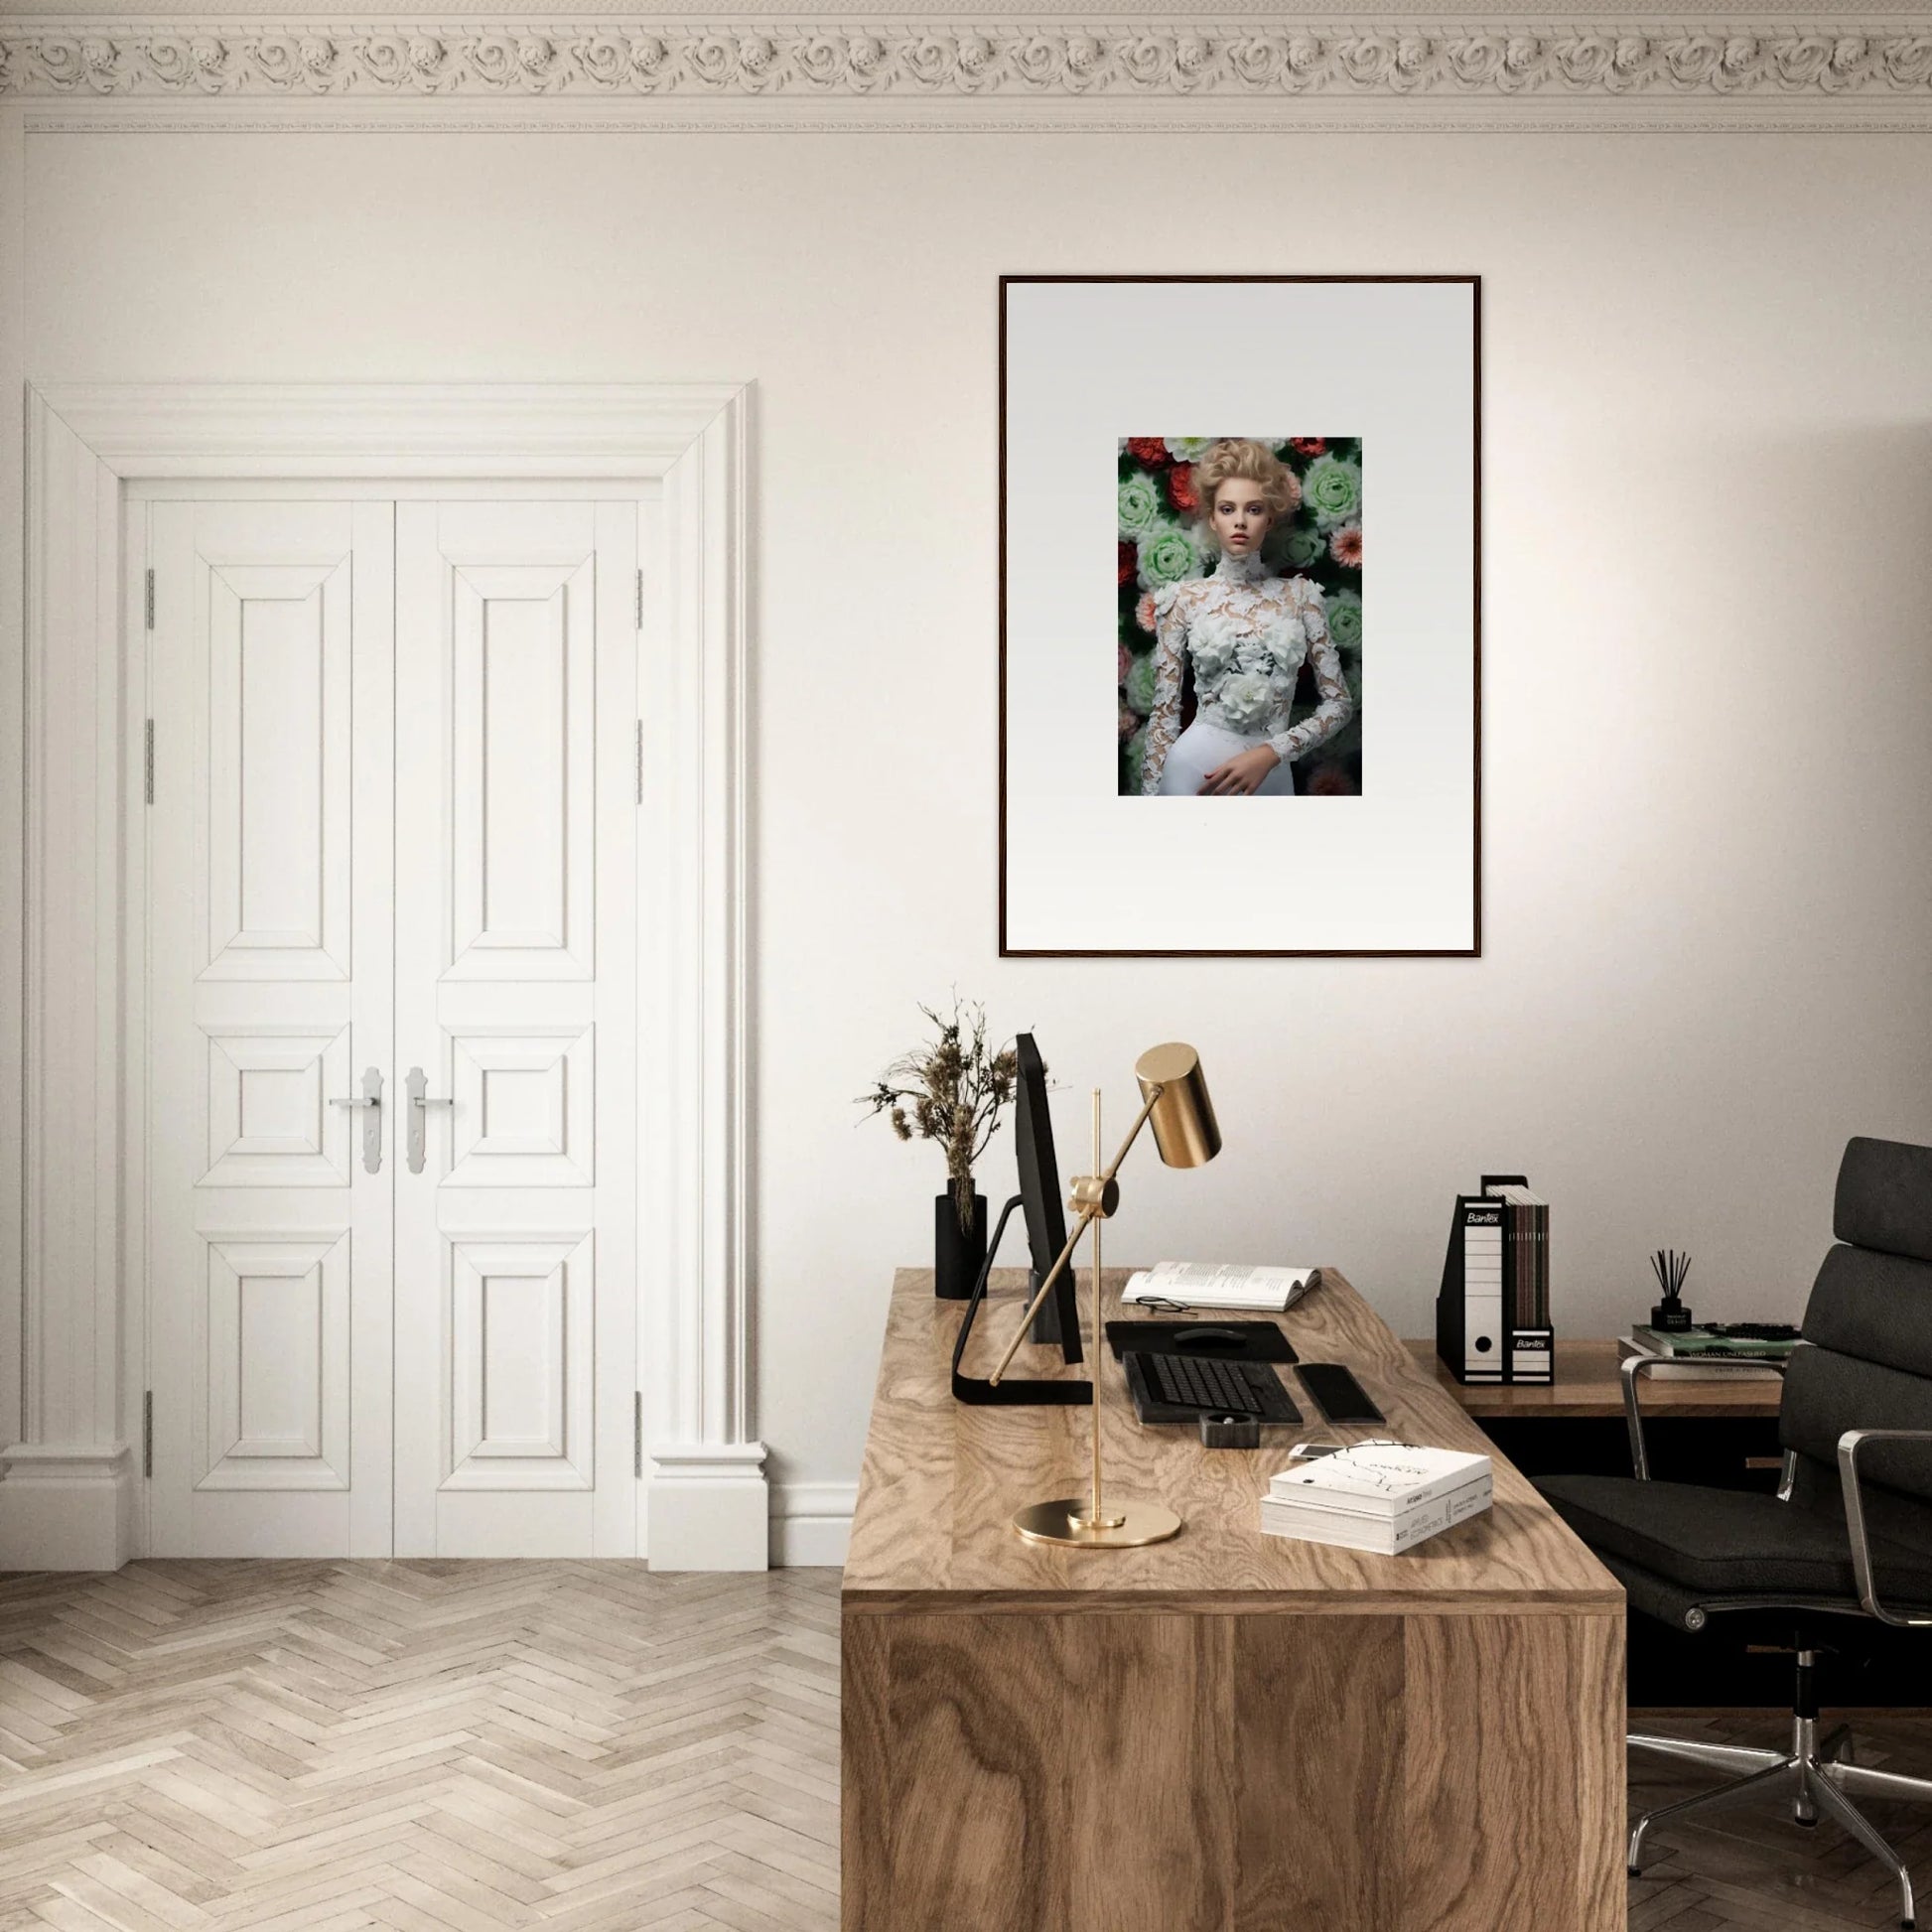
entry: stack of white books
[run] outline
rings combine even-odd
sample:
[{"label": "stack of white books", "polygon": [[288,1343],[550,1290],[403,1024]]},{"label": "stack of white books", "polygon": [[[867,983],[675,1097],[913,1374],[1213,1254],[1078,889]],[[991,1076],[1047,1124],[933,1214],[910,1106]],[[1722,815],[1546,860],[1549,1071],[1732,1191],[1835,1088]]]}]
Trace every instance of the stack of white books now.
[{"label": "stack of white books", "polygon": [[1404,1551],[1490,1507],[1493,1481],[1490,1458],[1484,1454],[1378,1443],[1356,1445],[1329,1455],[1296,1461],[1275,1475],[1260,1505],[1261,1528],[1267,1533],[1391,1555]]},{"label": "stack of white books", "polygon": [[1121,1296],[1124,1304],[1168,1303],[1183,1307],[1240,1310],[1262,1312],[1284,1312],[1315,1284],[1318,1270],[1277,1266],[1161,1262],[1152,1269],[1133,1272]]}]

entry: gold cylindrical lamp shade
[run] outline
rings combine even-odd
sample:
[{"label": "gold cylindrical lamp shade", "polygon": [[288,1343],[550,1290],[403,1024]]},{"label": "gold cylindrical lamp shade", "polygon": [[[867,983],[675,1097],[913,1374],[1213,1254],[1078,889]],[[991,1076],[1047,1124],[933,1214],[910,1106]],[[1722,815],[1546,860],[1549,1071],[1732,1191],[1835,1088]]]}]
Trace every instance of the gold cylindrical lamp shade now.
[{"label": "gold cylindrical lamp shade", "polygon": [[1154,1100],[1149,1119],[1163,1163],[1175,1168],[1194,1168],[1211,1161],[1222,1148],[1221,1136],[1195,1048],[1183,1042],[1169,1042],[1147,1049],[1135,1064],[1143,1100]]}]

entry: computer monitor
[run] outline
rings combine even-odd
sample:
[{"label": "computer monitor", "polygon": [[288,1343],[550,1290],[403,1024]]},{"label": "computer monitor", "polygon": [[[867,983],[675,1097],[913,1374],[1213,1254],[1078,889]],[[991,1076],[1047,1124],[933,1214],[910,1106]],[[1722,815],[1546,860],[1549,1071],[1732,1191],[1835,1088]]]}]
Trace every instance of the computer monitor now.
[{"label": "computer monitor", "polygon": [[[957,1400],[978,1405],[1079,1405],[1092,1401],[1090,1381],[1029,1379],[1008,1375],[995,1385],[988,1378],[965,1375],[961,1366],[1007,1223],[1017,1207],[1022,1210],[1027,1225],[1031,1264],[1027,1299],[1030,1304],[1066,1242],[1066,1232],[1052,1133],[1044,1065],[1032,1035],[1017,1035],[1016,1156],[1021,1191],[1005,1203],[989,1247],[986,1262],[964,1311],[953,1350],[952,1387]],[[1071,1264],[1062,1273],[1030,1329],[1031,1340],[1057,1345],[1067,1365],[1084,1360]]]},{"label": "computer monitor", "polygon": [[[1048,1100],[1045,1068],[1032,1034],[1017,1035],[1016,1157],[1031,1256],[1030,1302],[1066,1243],[1066,1231]],[[1032,1339],[1038,1344],[1059,1343],[1069,1365],[1084,1359],[1076,1310],[1074,1274],[1070,1265],[1033,1322]]]}]

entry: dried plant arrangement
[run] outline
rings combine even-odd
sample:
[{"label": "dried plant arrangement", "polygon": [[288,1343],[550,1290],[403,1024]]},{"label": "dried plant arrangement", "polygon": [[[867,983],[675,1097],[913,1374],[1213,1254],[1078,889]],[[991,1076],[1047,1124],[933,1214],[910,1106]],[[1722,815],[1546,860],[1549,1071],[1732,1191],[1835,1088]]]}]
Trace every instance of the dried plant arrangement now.
[{"label": "dried plant arrangement", "polygon": [[939,1143],[944,1150],[950,1186],[962,1234],[971,1234],[974,1217],[974,1168],[999,1128],[1001,1111],[1015,1098],[1018,1058],[1012,1044],[989,1051],[984,1005],[961,1002],[956,994],[950,1019],[921,1004],[919,1009],[935,1030],[934,1040],[909,1049],[887,1068],[870,1093],[856,1099],[872,1116],[885,1111],[900,1140],[921,1138]]}]

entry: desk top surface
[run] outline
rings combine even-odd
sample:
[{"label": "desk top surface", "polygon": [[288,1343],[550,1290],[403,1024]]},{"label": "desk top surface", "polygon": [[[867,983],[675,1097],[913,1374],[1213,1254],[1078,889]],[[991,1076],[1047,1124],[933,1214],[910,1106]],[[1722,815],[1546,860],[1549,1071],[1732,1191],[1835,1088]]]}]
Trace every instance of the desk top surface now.
[{"label": "desk top surface", "polygon": [[[848,1612],[907,1610],[1321,1609],[1352,1613],[1621,1610],[1622,1589],[1339,1273],[1323,1269],[1323,1286],[1279,1319],[1302,1360],[1346,1362],[1389,1420],[1368,1430],[1324,1426],[1292,1370],[1283,1376],[1309,1424],[1266,1432],[1260,1450],[1209,1450],[1184,1427],[1143,1427],[1109,1349],[1102,1382],[1103,1475],[1110,1492],[1166,1502],[1185,1525],[1173,1541],[1127,1552],[1062,1549],[1024,1542],[1008,1525],[1014,1511],[1030,1502],[1083,1493],[1090,1475],[1089,1409],[1082,1407],[979,1407],[957,1404],[950,1390],[950,1355],[965,1304],[934,1299],[930,1270],[897,1272],[844,1580]],[[1258,1500],[1298,1440],[1360,1440],[1373,1434],[1492,1455],[1493,1508],[1395,1558],[1265,1535],[1258,1528]],[[997,1269],[963,1368],[982,1377],[995,1366],[1023,1311],[1024,1270]],[[1016,1358],[1015,1374],[1085,1379],[1050,1350],[1028,1347]],[[1129,1271],[1105,1270],[1103,1318],[1147,1318],[1117,1302]],[[1080,1270],[1082,1330],[1091,1306],[1087,1270]]]},{"label": "desk top surface", "polygon": [[[1617,1341],[1603,1338],[1558,1339],[1555,1344],[1555,1381],[1549,1386],[1462,1385],[1439,1359],[1434,1340],[1411,1339],[1407,1344],[1427,1372],[1467,1412],[1476,1418],[1622,1418],[1625,1413]],[[1782,1383],[1733,1373],[1710,1379],[1679,1379],[1653,1373],[1643,1379],[1639,1395],[1644,1418],[1770,1418],[1778,1415]]]}]

